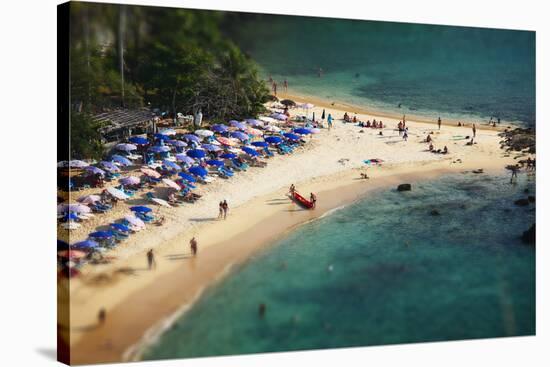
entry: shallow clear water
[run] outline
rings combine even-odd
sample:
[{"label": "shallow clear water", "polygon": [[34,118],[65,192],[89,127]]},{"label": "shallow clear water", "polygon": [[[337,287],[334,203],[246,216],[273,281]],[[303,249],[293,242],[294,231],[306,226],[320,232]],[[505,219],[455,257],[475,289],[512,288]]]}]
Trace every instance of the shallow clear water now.
[{"label": "shallow clear water", "polygon": [[[285,77],[289,82],[290,88],[298,92],[375,109],[434,119],[441,115],[443,119],[456,119],[468,121],[487,122],[491,116],[499,117],[504,121],[534,125],[535,121],[535,32],[443,26],[303,17],[256,16],[238,24],[236,38],[240,46],[259,63],[266,78],[271,74],[281,87]],[[320,66],[325,71],[322,79],[316,74]]]},{"label": "shallow clear water", "polygon": [[[222,282],[206,291],[193,308],[180,319],[144,355],[145,359],[186,357],[417,342],[535,334],[535,248],[521,244],[519,237],[535,220],[534,204],[525,208],[515,207],[513,200],[527,195],[522,191],[528,186],[534,195],[534,183],[523,179],[518,185],[510,185],[507,177],[494,177],[483,175],[461,174],[446,177],[432,182],[414,183],[412,192],[400,193],[393,189],[385,189],[328,216],[304,225],[236,269]],[[265,302],[267,309],[264,320],[258,317],[258,305]],[[440,216],[429,215],[433,208],[439,208]]]}]

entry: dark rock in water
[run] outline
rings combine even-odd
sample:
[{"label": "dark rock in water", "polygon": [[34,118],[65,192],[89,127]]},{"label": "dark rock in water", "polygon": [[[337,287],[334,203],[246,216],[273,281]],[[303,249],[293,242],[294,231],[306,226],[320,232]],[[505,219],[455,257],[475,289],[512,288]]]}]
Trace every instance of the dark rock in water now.
[{"label": "dark rock in water", "polygon": [[485,171],[482,169],[475,169],[477,170],[473,170],[472,173],[479,174],[483,173]]},{"label": "dark rock in water", "polygon": [[529,202],[534,203],[536,200],[535,196],[531,195],[529,195],[527,199],[528,199]]},{"label": "dark rock in water", "polygon": [[412,188],[411,184],[407,184],[409,183],[405,184],[402,184],[398,185],[397,190],[401,192],[402,191],[411,191],[412,189]]},{"label": "dark rock in water", "polygon": [[529,204],[529,200],[525,198],[523,198],[516,200],[514,203],[515,205],[520,206],[528,206]]},{"label": "dark rock in water", "polygon": [[437,209],[433,209],[430,211],[430,215],[435,216],[440,216],[441,214]]},{"label": "dark rock in water", "polygon": [[535,224],[533,224],[529,229],[523,232],[522,236],[522,240],[524,243],[529,244],[535,245],[536,241],[536,233]]}]

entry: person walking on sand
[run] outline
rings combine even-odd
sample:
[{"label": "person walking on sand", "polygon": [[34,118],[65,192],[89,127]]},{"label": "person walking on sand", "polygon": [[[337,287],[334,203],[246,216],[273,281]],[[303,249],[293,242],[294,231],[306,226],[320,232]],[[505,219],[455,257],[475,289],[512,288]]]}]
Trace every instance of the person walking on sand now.
[{"label": "person walking on sand", "polygon": [[225,199],[222,204],[224,220],[226,219],[228,210],[229,210],[227,201]]},{"label": "person walking on sand", "polygon": [[406,141],[408,140],[408,128],[405,128],[404,131],[403,136],[403,140]]},{"label": "person walking on sand", "polygon": [[312,193],[310,193],[310,200],[312,203],[312,207],[315,208],[317,199],[316,200],[316,195]]},{"label": "person walking on sand", "polygon": [[283,84],[284,91],[287,92],[288,90],[288,83],[286,79],[284,79]]},{"label": "person walking on sand", "polygon": [[511,171],[512,175],[511,176],[510,183],[513,183],[515,177],[516,181],[518,177],[517,173],[519,169],[519,166],[516,164],[511,167]]},{"label": "person walking on sand", "polygon": [[292,196],[296,190],[294,183],[293,185],[292,183],[289,189],[289,192]]},{"label": "person walking on sand", "polygon": [[272,85],[273,91],[273,93],[276,97],[277,93],[277,82],[274,81]]},{"label": "person walking on sand", "polygon": [[474,139],[476,136],[476,125],[474,124],[472,124],[472,130]]},{"label": "person walking on sand", "polygon": [[438,117],[438,130],[442,129],[441,128],[441,117]]},{"label": "person walking on sand", "polygon": [[190,241],[190,248],[193,255],[194,256],[196,256],[198,251],[198,245],[196,240],[194,236]]},{"label": "person walking on sand", "polygon": [[219,206],[219,212],[218,219],[221,219],[224,213],[223,203],[224,202],[220,201]]},{"label": "person walking on sand", "polygon": [[329,112],[327,119],[327,120],[329,131],[332,127],[332,123],[333,119],[330,113]]},{"label": "person walking on sand", "polygon": [[146,254],[147,258],[148,265],[148,269],[151,270],[154,268],[156,268],[156,262],[154,256],[153,249],[149,249]]}]

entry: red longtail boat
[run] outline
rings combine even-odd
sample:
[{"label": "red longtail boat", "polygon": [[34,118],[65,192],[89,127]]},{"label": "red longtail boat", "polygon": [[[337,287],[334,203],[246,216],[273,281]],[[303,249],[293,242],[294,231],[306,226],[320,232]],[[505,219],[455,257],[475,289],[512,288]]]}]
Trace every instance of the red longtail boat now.
[{"label": "red longtail boat", "polygon": [[308,200],[295,191],[292,194],[293,199],[299,204],[309,209],[313,209],[314,208],[314,204],[313,202]]}]

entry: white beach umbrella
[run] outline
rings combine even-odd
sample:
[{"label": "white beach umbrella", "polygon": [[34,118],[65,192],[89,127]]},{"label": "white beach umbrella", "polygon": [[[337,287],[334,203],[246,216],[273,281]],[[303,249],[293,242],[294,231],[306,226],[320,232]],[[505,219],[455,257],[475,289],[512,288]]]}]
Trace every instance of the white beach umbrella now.
[{"label": "white beach umbrella", "polygon": [[109,187],[105,190],[114,197],[120,200],[124,200],[129,198],[130,197],[120,190],[117,189],[113,187]]},{"label": "white beach umbrella", "polygon": [[166,201],[162,199],[156,198],[152,198],[151,200],[156,203],[162,206],[169,207],[171,207],[171,205]]},{"label": "white beach umbrella", "polygon": [[89,204],[94,203],[101,200],[101,197],[98,195],[87,195],[77,199],[78,202],[85,204]]},{"label": "white beach umbrella", "polygon": [[177,132],[173,129],[164,129],[159,132],[160,134],[169,136],[176,135]]},{"label": "white beach umbrella", "polygon": [[201,137],[209,137],[214,135],[214,132],[209,130],[202,129],[194,131],[194,134]]},{"label": "white beach umbrella", "polygon": [[270,132],[274,132],[276,133],[281,131],[282,130],[278,127],[273,125],[268,125],[265,127],[265,131],[266,130]]}]

